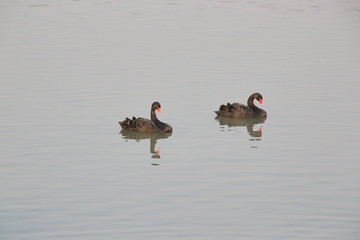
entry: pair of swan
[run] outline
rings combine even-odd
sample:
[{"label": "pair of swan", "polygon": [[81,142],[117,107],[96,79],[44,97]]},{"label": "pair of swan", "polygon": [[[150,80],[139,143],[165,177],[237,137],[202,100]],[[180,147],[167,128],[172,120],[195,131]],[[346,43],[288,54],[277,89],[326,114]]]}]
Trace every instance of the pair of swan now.
[{"label": "pair of swan", "polygon": [[[254,93],[249,97],[246,105],[239,103],[228,103],[225,105],[221,105],[218,111],[214,112],[219,116],[237,118],[266,118],[267,116],[266,111],[254,105],[255,98],[262,106],[263,98],[260,93]],[[157,117],[155,111],[161,112],[161,106],[159,102],[154,102],[151,107],[151,119],[139,118],[132,117],[132,119],[128,118],[118,124],[125,130],[129,130],[141,132],[155,132],[159,133],[164,132],[172,132],[172,128],[169,124],[161,122]]]}]

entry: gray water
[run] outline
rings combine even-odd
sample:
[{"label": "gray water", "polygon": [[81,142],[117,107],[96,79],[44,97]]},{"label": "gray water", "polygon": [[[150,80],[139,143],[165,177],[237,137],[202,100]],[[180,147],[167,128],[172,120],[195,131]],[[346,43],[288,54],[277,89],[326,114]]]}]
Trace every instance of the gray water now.
[{"label": "gray water", "polygon": [[[1,144],[0,167],[0,239],[85,239],[192,239],[305,239],[360,239],[360,157],[359,134],[360,102],[358,98],[360,87],[360,5],[358,1],[131,1],[1,1],[0,6],[0,138]],[[260,92],[264,98],[264,108],[269,114],[265,122],[256,122],[216,119],[213,111],[226,102],[245,102],[252,92]],[[149,118],[151,104],[156,100],[162,104],[161,120],[172,125],[174,132],[167,135],[121,134],[118,121],[132,116]]]}]

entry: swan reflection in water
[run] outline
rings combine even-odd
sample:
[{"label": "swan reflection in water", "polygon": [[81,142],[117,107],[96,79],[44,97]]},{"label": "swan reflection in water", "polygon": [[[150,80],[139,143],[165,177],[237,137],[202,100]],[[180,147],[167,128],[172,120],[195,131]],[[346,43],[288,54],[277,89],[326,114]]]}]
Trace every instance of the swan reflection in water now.
[{"label": "swan reflection in water", "polygon": [[[129,130],[125,130],[123,129],[120,133],[122,136],[122,138],[127,140],[130,139],[138,141],[145,139],[150,139],[150,153],[152,154],[151,158],[160,158],[160,147],[156,149],[156,144],[158,139],[166,139],[172,135],[172,132],[162,133],[150,133],[138,132]],[[151,164],[154,165],[159,165],[157,164]]]},{"label": "swan reflection in water", "polygon": [[233,118],[217,116],[215,119],[218,121],[221,126],[236,127],[246,126],[248,134],[252,137],[250,140],[251,141],[261,140],[262,134],[262,126],[259,127],[258,130],[254,130],[254,126],[258,124],[263,123],[265,122],[266,118],[246,118],[248,119],[242,118]]}]

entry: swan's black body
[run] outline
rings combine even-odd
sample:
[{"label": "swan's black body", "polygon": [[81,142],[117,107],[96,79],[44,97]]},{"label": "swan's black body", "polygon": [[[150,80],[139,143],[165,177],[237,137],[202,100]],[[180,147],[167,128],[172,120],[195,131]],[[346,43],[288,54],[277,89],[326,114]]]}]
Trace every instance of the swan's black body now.
[{"label": "swan's black body", "polygon": [[172,132],[172,127],[168,124],[164,123],[157,119],[157,117],[155,111],[156,110],[160,111],[161,106],[159,102],[154,102],[151,107],[151,120],[139,117],[140,118],[136,118],[134,117],[131,119],[127,118],[123,121],[119,123],[122,128],[123,129],[141,132],[154,132],[158,133],[165,132]]},{"label": "swan's black body", "polygon": [[263,96],[259,93],[254,93],[249,97],[247,102],[247,106],[243,104],[239,103],[227,103],[227,105],[221,105],[219,109],[219,111],[215,111],[215,113],[219,116],[227,117],[240,118],[264,118],[268,117],[266,111],[254,105],[253,100],[255,99],[262,103]]}]

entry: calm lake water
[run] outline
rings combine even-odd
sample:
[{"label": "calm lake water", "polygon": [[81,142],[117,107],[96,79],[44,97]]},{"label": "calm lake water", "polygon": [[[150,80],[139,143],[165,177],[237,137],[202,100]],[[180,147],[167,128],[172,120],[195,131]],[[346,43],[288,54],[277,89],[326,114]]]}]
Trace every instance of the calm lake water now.
[{"label": "calm lake water", "polygon": [[[191,240],[210,239],[295,239],[358,240],[360,236],[360,102],[358,98],[360,87],[360,1],[260,1],[38,1],[25,1],[1,1],[0,6],[0,138],[1,144],[0,167],[0,239],[12,240],[25,239],[132,239],[187,239]],[[252,92],[260,92],[264,97],[264,108],[269,115],[265,122],[217,119],[214,112],[222,104],[229,102],[245,102]],[[118,121],[132,116],[149,118],[151,104],[155,100],[162,104],[163,113],[159,119],[173,126],[173,134],[121,134]]]}]

